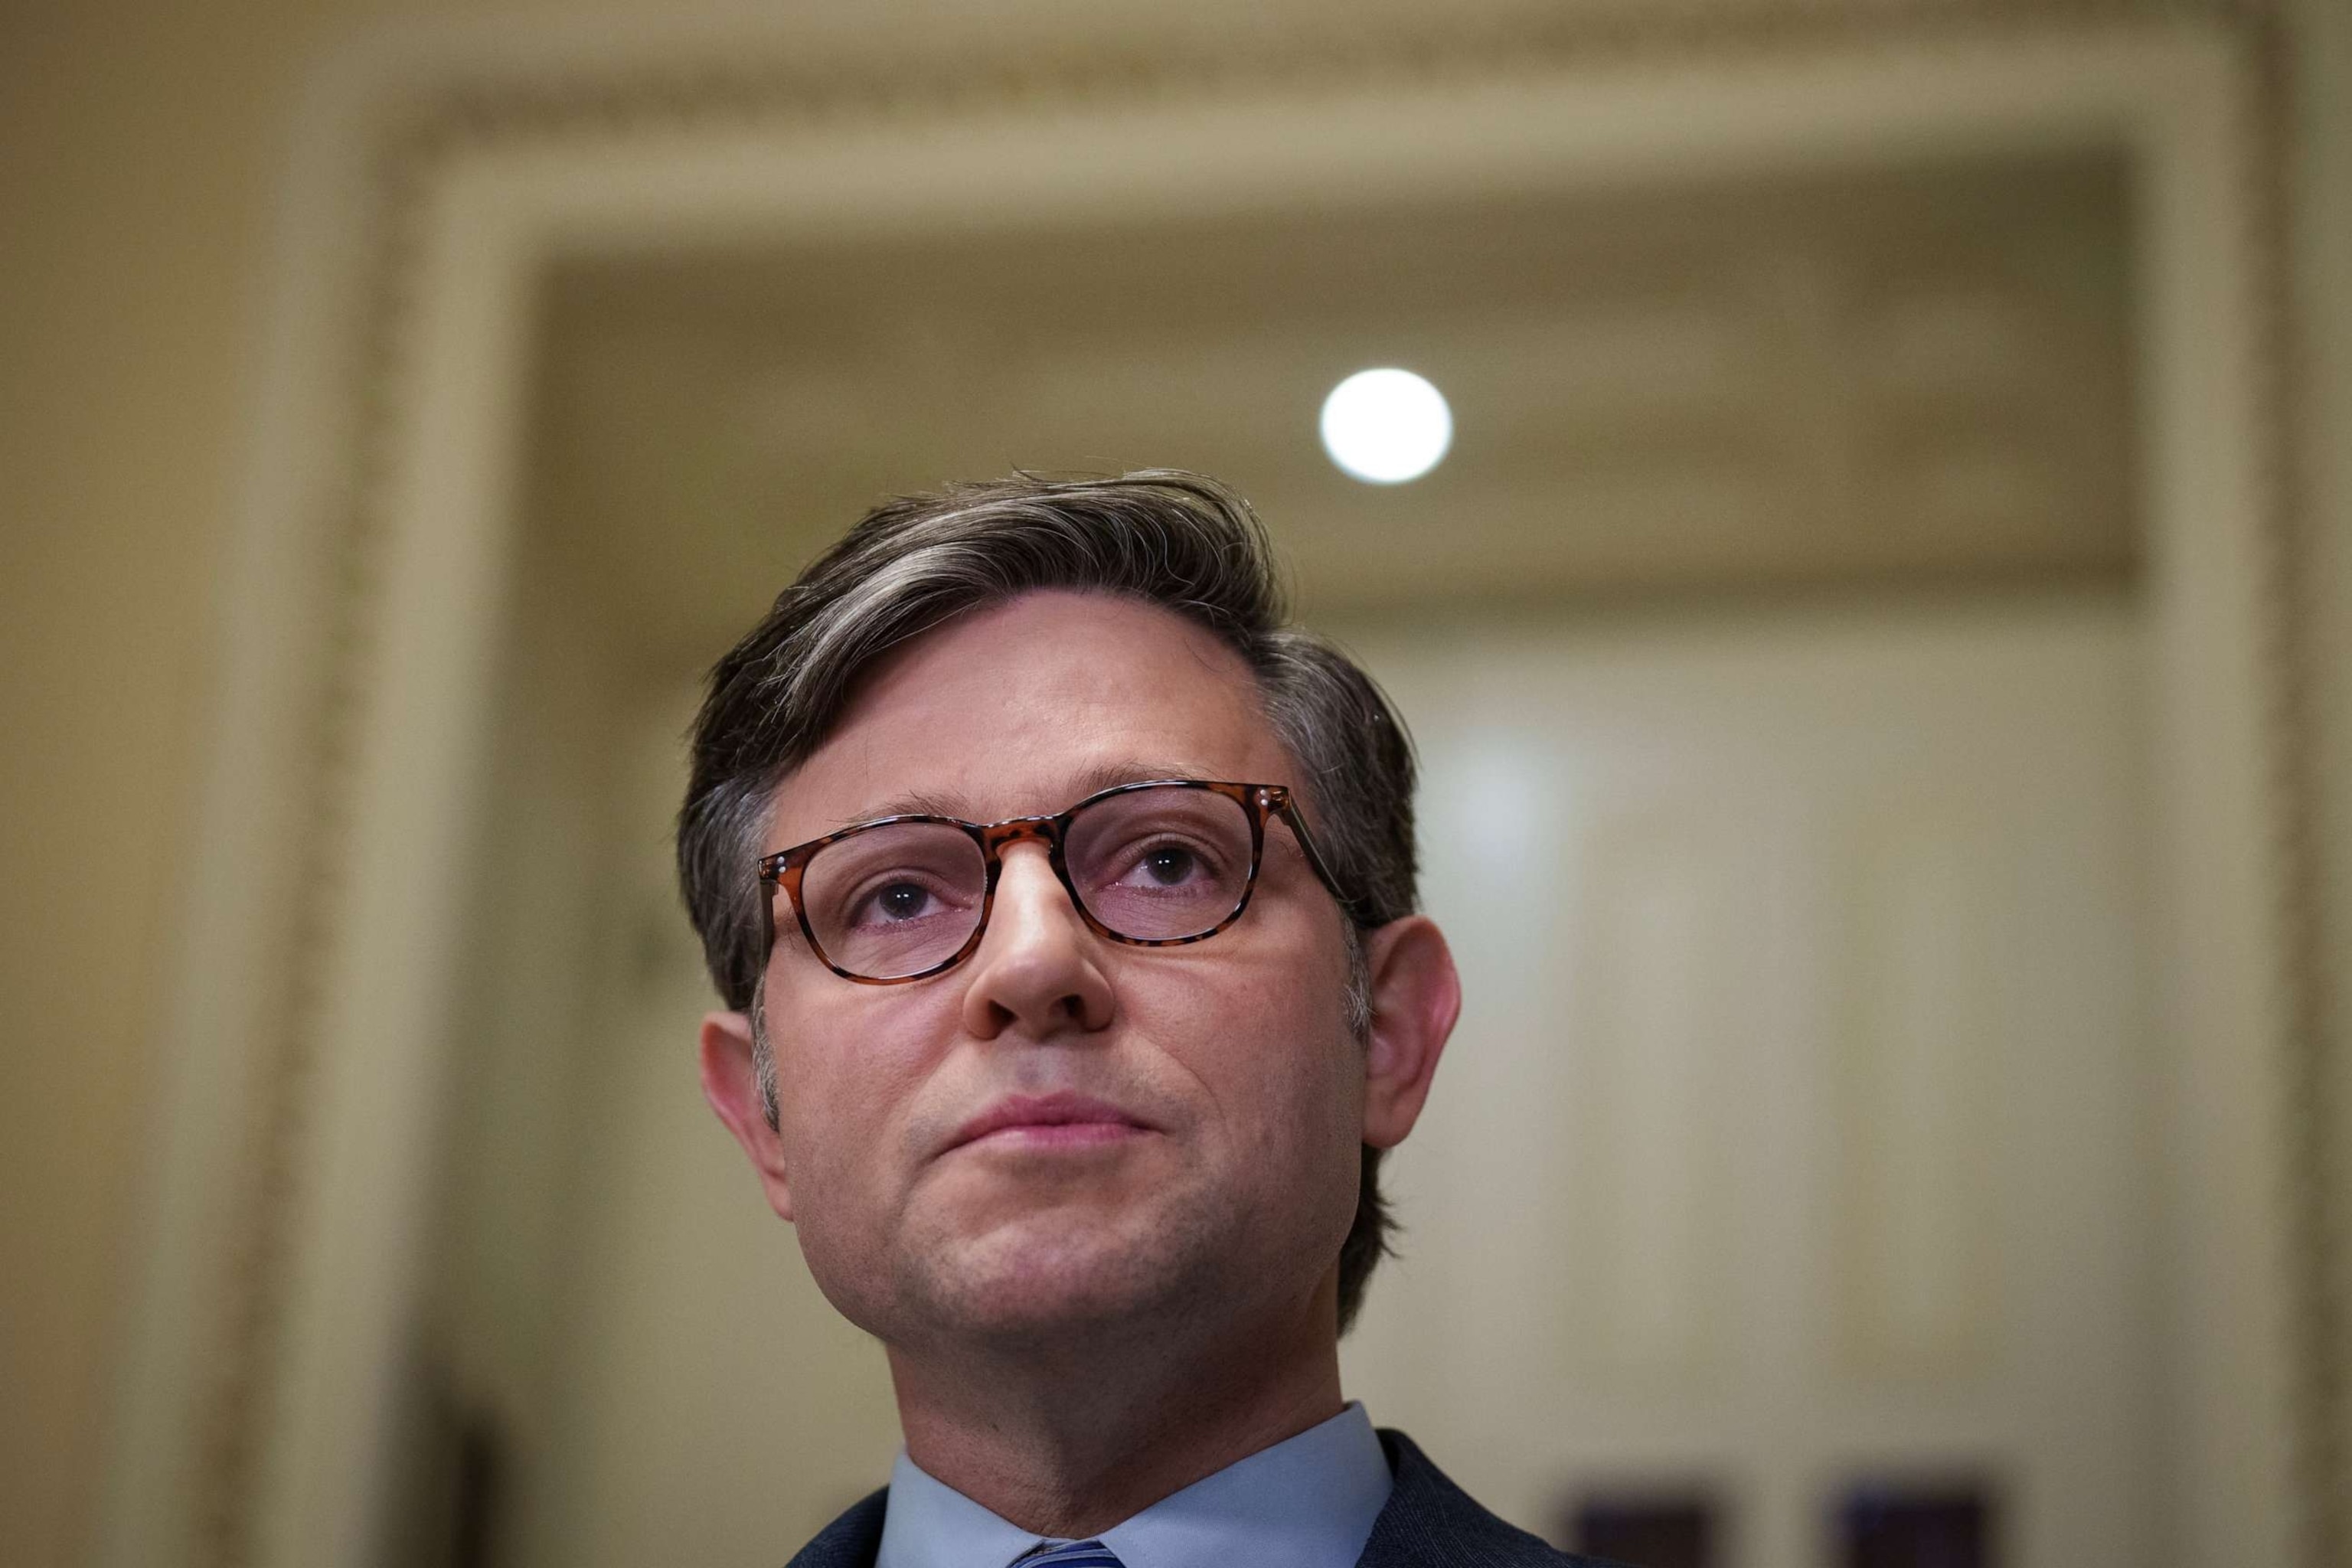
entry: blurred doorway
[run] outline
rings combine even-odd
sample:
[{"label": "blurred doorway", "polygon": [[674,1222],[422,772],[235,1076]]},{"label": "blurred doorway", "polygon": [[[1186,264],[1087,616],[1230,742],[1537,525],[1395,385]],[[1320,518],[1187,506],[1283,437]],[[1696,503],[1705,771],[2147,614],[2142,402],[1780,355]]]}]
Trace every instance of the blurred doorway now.
[{"label": "blurred doorway", "polygon": [[1370,644],[1424,747],[1428,904],[1454,941],[1470,998],[1439,1097],[1394,1165],[1409,1235],[1348,1353],[1356,1393],[1465,1465],[1534,1529],[1566,1516],[1591,1527],[1572,1539],[1664,1542],[1658,1514],[1717,1568],[1826,1568],[1847,1561],[1845,1496],[1960,1492],[1986,1521],[1970,1555],[1916,1561],[2031,1568],[2150,1561],[2160,1507],[2155,1255],[2161,1216],[2149,1137],[2159,1089],[2146,1015],[2143,637],[2128,596],[2077,595],[1664,616],[1559,629],[1471,628]]},{"label": "blurred doorway", "polygon": [[[455,1517],[490,1520],[486,1561],[524,1565],[773,1556],[884,1472],[896,1436],[878,1353],[830,1314],[695,1090],[689,1043],[706,993],[669,886],[665,841],[693,679],[806,556],[883,492],[1011,468],[1194,465],[1251,492],[1297,566],[1305,614],[1356,640],[1402,700],[1428,751],[1428,897],[1464,944],[1475,1000],[1428,1134],[1397,1162],[1411,1237],[1349,1354],[1358,1389],[1532,1529],[1577,1492],[1699,1475],[1721,1498],[1724,1568],[1829,1563],[1835,1489],[1895,1467],[1984,1470],[2017,1502],[2010,1563],[2132,1562],[2155,1460],[2137,1440],[2154,1372],[2133,1306],[2151,1222],[2134,1163],[2147,1058],[2133,1058],[2138,660],[2127,205],[2120,165],[2089,157],[1696,185],[851,244],[811,242],[566,264],[544,291],[522,537],[469,967],[420,1384],[470,1418],[415,1431],[498,1434],[499,1463],[416,1471],[497,1478]],[[1428,479],[1377,489],[1331,468],[1312,433],[1320,395],[1349,371],[1387,362],[1422,370],[1454,401],[1456,447]]]}]

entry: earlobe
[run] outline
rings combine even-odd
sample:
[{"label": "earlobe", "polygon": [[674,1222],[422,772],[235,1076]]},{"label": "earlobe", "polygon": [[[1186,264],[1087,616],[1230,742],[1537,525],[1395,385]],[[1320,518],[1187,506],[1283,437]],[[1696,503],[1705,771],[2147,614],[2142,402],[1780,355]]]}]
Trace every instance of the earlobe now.
[{"label": "earlobe", "polygon": [[1450,951],[1439,928],[1425,916],[1414,915],[1379,928],[1365,936],[1371,986],[1371,1020],[1367,1044],[1364,1142],[1378,1148],[1393,1147],[1409,1134],[1427,1098],[1437,1064],[1459,1015],[1462,992]]},{"label": "earlobe", "polygon": [[749,1018],[743,1013],[722,1011],[705,1015],[699,1032],[700,1079],[706,1100],[750,1158],[772,1207],[783,1220],[793,1220],[793,1205],[780,1134],[769,1123],[760,1082],[753,1037]]}]

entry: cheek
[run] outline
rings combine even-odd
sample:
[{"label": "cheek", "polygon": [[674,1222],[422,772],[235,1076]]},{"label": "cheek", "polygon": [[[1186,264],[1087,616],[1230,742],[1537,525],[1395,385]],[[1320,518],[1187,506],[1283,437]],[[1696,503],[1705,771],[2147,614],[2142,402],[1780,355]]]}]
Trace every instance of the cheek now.
[{"label": "cheek", "polygon": [[1127,988],[1147,1033],[1166,1040],[1213,1102],[1213,1113],[1228,1131],[1244,1183],[1295,1188],[1339,1179],[1351,1195],[1360,1156],[1363,1091],[1363,1052],[1347,1026],[1345,958],[1334,940],[1264,943],[1220,956],[1213,970],[1207,948],[1197,963],[1136,969]]},{"label": "cheek", "polygon": [[1301,1016],[1296,1023],[1320,1025],[1320,1035],[1295,1034],[1287,1043],[1296,1050],[1288,1070],[1282,1074],[1253,1130],[1256,1145],[1244,1152],[1262,1218],[1280,1249],[1311,1260],[1333,1258],[1354,1218],[1360,1179],[1363,1089],[1360,1049],[1346,1029],[1341,1010],[1335,1005],[1312,1019]]},{"label": "cheek", "polygon": [[839,994],[785,994],[780,986],[772,994],[769,1031],[776,1056],[782,1141],[800,1224],[824,1227],[866,1217],[853,1212],[869,1206],[884,1194],[873,1190],[891,1167],[887,1156],[897,1146],[897,1115],[913,1093],[928,1054],[920,1047],[919,999],[842,982]]},{"label": "cheek", "polygon": [[1287,1151],[1267,1151],[1268,1166],[1283,1165],[1302,1189],[1322,1193],[1325,1202],[1300,1215],[1301,1225],[1319,1240],[1336,1241],[1353,1218],[1360,1172],[1364,1094],[1364,1048],[1349,1026],[1346,990],[1349,971],[1336,934],[1313,948],[1318,962],[1301,963],[1295,977],[1270,1004],[1268,1016],[1280,1022],[1263,1045],[1282,1054],[1283,1069],[1276,1079],[1286,1098],[1280,1128],[1268,1130],[1286,1140]]}]

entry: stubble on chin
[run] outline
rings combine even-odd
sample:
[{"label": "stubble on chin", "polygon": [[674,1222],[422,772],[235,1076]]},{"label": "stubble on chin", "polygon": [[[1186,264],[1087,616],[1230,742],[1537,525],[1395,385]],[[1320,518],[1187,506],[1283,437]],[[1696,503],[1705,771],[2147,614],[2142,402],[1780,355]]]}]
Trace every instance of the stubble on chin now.
[{"label": "stubble on chin", "polygon": [[1215,1315],[1219,1301],[1233,1300],[1237,1283],[1224,1277],[1237,1253],[1231,1232],[1240,1217],[1197,1200],[1108,1210],[1045,1206],[967,1232],[944,1223],[918,1227],[902,1237],[893,1260],[895,1329],[906,1342],[998,1346],[1008,1352],[1069,1346],[1111,1338],[1164,1334]]}]

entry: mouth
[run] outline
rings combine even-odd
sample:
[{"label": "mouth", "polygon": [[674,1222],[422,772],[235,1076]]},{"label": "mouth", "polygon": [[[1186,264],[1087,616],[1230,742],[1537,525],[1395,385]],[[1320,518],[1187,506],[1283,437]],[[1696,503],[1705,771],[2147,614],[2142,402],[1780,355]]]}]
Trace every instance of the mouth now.
[{"label": "mouth", "polygon": [[1040,1151],[1080,1151],[1115,1143],[1156,1131],[1150,1123],[1109,1102],[1079,1094],[1059,1092],[1043,1096],[1009,1096],[995,1101],[958,1129],[947,1149],[979,1147]]}]

